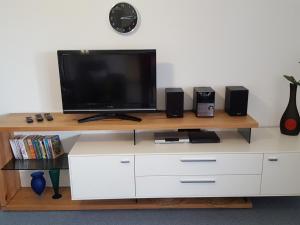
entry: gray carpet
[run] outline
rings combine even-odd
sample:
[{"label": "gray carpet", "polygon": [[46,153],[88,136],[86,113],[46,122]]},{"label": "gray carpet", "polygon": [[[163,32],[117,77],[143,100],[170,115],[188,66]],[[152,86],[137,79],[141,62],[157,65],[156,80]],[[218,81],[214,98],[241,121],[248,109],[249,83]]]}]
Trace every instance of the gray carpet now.
[{"label": "gray carpet", "polygon": [[150,225],[300,225],[300,197],[279,197],[275,198],[253,198],[254,209],[207,209],[167,210],[130,210],[122,211],[118,210],[104,211],[79,211],[57,212],[0,212],[0,225],[63,225],[67,224],[78,225]]}]

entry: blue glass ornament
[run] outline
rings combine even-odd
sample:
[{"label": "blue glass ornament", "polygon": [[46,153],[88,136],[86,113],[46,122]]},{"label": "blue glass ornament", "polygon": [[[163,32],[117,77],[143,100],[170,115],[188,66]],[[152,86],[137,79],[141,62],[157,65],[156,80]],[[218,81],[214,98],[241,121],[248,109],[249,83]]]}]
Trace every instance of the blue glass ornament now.
[{"label": "blue glass ornament", "polygon": [[45,179],[43,175],[44,175],[44,172],[40,171],[36,172],[35,172],[31,174],[32,179],[31,182],[31,187],[34,192],[39,195],[41,195],[45,189],[46,183]]}]

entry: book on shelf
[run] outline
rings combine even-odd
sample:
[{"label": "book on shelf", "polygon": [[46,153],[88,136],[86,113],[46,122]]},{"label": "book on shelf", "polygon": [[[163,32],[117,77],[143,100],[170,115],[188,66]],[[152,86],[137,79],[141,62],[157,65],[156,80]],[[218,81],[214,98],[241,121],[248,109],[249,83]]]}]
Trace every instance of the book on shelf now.
[{"label": "book on shelf", "polygon": [[50,137],[50,147],[53,157],[53,158],[57,158],[58,157],[64,153],[62,150],[61,143],[60,139],[58,135],[53,135],[55,136]]},{"label": "book on shelf", "polygon": [[35,151],[37,155],[37,159],[43,159],[43,157],[42,153],[40,149],[39,140],[38,142],[39,137],[38,134],[36,137],[35,135],[33,139],[33,143],[35,150]]},{"label": "book on shelf", "polygon": [[15,159],[54,159],[62,155],[64,152],[60,139],[58,135],[49,135],[45,136],[37,135],[18,135],[13,138],[9,139],[10,146]]},{"label": "book on shelf", "polygon": [[9,140],[12,150],[13,154],[15,159],[23,159],[23,158],[20,152],[16,142],[16,139],[11,139]]},{"label": "book on shelf", "polygon": [[21,135],[17,137],[17,141],[19,148],[20,152],[21,152],[23,160],[24,159],[29,159],[26,149],[25,144],[24,146],[25,137],[27,136]]},{"label": "book on shelf", "polygon": [[38,139],[38,145],[39,145],[42,157],[42,159],[47,159],[47,155],[43,144],[43,139],[44,137],[43,136],[39,136]]},{"label": "book on shelf", "polygon": [[31,157],[29,158],[33,159],[37,159],[37,156],[33,145],[32,140],[34,136],[28,136],[26,139],[28,148],[29,148],[30,155]]}]

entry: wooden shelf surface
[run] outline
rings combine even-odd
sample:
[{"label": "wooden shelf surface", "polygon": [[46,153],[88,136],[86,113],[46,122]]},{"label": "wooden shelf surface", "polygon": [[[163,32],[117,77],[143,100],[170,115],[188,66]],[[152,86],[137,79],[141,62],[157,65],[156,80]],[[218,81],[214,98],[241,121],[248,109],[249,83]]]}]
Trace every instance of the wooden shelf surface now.
[{"label": "wooden shelf surface", "polygon": [[156,199],[143,199],[109,200],[99,200],[77,201],[71,201],[70,188],[61,188],[61,193],[63,196],[61,199],[55,200],[51,197],[53,193],[51,188],[47,188],[41,196],[37,196],[30,188],[21,188],[14,197],[3,210],[8,211],[34,211],[69,210],[94,210],[127,209],[158,209],[167,208],[171,209],[178,208],[252,208],[252,203],[250,199],[246,198],[196,198]]},{"label": "wooden shelf surface", "polygon": [[166,118],[165,113],[157,113],[131,114],[142,118],[141,122],[126,121],[113,119],[114,120],[106,120],[83,123],[80,124],[76,121],[81,118],[90,116],[86,114],[82,115],[76,114],[53,113],[54,120],[52,121],[35,122],[31,124],[25,123],[25,116],[34,116],[34,113],[24,113],[8,114],[0,116],[0,131],[54,131],[103,130],[145,130],[166,129],[189,128],[254,128],[258,127],[258,124],[251,116],[235,117],[230,116],[223,111],[216,111],[214,118],[197,118],[194,113],[185,111],[184,118]]}]

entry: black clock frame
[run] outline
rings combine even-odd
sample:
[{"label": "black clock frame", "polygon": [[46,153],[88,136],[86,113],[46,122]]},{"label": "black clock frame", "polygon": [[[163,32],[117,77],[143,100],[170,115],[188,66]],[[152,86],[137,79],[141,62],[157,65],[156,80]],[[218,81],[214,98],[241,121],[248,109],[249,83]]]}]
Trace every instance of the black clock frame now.
[{"label": "black clock frame", "polygon": [[109,14],[109,20],[111,25],[117,32],[122,33],[127,33],[131,32],[136,28],[138,21],[138,16],[137,12],[133,6],[128,3],[122,2],[120,2],[113,6]]}]

